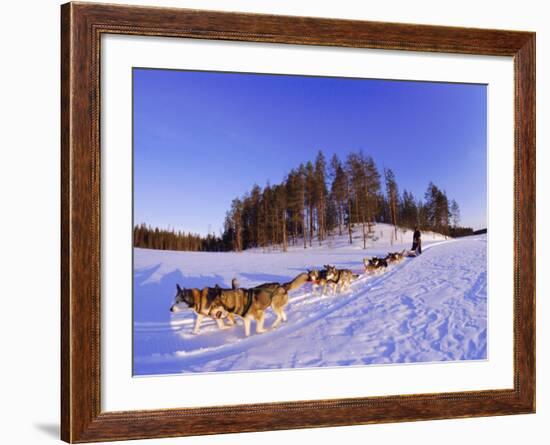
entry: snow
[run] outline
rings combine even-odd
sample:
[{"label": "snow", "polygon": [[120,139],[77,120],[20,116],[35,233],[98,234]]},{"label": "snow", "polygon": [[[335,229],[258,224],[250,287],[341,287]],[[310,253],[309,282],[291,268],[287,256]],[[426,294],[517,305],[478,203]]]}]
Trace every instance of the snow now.
[{"label": "snow", "polygon": [[[364,257],[410,248],[412,231],[398,232],[397,243],[390,240],[393,227],[377,223],[364,251],[360,227],[354,233],[354,245],[349,245],[346,236],[334,236],[320,247],[315,239],[312,248],[290,247],[288,251],[255,249],[242,252],[181,252],[134,249],[134,375],[152,375],[188,372],[208,372],[317,367],[352,366],[388,363],[404,363],[487,359],[487,282],[486,235],[447,240],[439,234],[423,233],[423,255],[389,267],[385,273],[374,276],[361,275],[347,293],[321,296],[312,294],[310,283],[290,293],[290,302],[287,308],[288,320],[277,328],[257,335],[253,324],[251,337],[245,337],[241,320],[233,328],[221,331],[211,319],[205,319],[198,335],[192,333],[195,316],[192,310],[184,310],[174,314],[169,311],[175,295],[176,283],[186,287],[229,286],[234,276],[243,288],[273,281],[286,282],[304,270],[332,264],[362,273],[362,261]],[[267,310],[266,324],[268,328],[275,319],[272,309]]]}]

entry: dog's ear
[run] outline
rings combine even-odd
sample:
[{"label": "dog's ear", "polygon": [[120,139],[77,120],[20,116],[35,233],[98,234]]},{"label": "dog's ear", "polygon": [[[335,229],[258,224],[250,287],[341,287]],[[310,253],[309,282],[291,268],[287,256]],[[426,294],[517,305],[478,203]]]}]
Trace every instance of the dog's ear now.
[{"label": "dog's ear", "polygon": [[182,290],[179,284],[177,282],[176,287],[178,292],[182,292],[180,291]]}]

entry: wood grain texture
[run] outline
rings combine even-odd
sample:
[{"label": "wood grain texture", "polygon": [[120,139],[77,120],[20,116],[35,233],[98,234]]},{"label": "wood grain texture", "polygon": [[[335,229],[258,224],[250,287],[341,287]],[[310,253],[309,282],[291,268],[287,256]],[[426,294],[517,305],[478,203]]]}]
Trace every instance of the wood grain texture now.
[{"label": "wood grain texture", "polygon": [[[67,3],[61,7],[61,171],[62,232],[61,253],[61,437],[68,442],[83,442],[329,426],[527,413],[535,411],[535,37],[534,33],[312,18],[94,4]],[[514,56],[515,71],[515,185],[514,298],[514,389],[504,390],[309,401],[220,407],[121,412],[101,412],[100,389],[100,148],[99,144],[100,82],[99,76],[100,38],[103,33],[228,40],[473,54]]]}]

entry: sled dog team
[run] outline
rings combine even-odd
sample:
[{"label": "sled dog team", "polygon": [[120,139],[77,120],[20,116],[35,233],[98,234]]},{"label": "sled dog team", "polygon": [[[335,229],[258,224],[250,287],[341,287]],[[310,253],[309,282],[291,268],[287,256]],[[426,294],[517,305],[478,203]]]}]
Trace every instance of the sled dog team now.
[{"label": "sled dog team", "polygon": [[[177,283],[175,300],[170,309],[171,312],[180,312],[182,304],[192,308],[196,315],[196,319],[193,332],[198,335],[203,318],[208,317],[214,319],[220,329],[228,329],[235,324],[235,316],[242,318],[246,336],[250,336],[250,327],[253,319],[256,323],[256,333],[262,333],[266,331],[264,327],[265,312],[270,306],[276,315],[276,319],[270,328],[276,328],[281,322],[286,321],[287,316],[284,310],[289,301],[288,292],[299,288],[307,282],[312,283],[312,290],[315,295],[320,286],[322,295],[326,294],[327,288],[332,288],[333,295],[349,289],[353,280],[360,277],[348,269],[340,269],[330,265],[325,265],[323,270],[313,270],[301,273],[288,283],[265,283],[252,288],[239,288],[236,278],[232,280],[232,287],[228,289],[218,286],[201,288],[181,288]],[[363,260],[365,268],[365,273],[370,274],[383,272],[389,264],[401,262],[408,254],[404,251],[390,253],[384,258],[375,257]]]}]

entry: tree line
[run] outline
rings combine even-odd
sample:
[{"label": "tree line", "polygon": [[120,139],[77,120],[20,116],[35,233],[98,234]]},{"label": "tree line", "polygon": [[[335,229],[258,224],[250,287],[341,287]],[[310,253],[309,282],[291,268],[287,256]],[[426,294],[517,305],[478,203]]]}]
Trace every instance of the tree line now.
[{"label": "tree line", "polygon": [[133,243],[134,247],[164,250],[197,251],[224,251],[229,249],[223,243],[221,237],[216,237],[213,233],[206,236],[169,229],[160,229],[157,227],[152,227],[143,223],[134,227],[133,232]]},{"label": "tree line", "polygon": [[366,248],[373,224],[377,222],[392,224],[395,228],[394,237],[397,241],[398,228],[418,228],[452,236],[462,236],[473,233],[473,229],[460,226],[460,209],[456,201],[447,197],[446,192],[430,182],[422,199],[414,196],[412,192],[405,189],[401,192],[394,172],[389,168],[379,170],[373,158],[360,151],[350,153],[342,161],[335,153],[328,163],[323,152],[319,151],[315,159],[301,164],[291,170],[280,184],[266,184],[263,188],[256,184],[246,193],[233,199],[225,218],[223,230],[219,237],[211,233],[206,236],[178,231],[155,228],[142,224],[134,228],[134,246],[154,249],[200,251],[241,251],[246,249],[280,246],[285,252],[289,245],[311,247],[315,241],[321,246],[331,234],[346,235],[351,245],[354,226],[359,226],[363,247]]},{"label": "tree line", "polygon": [[423,199],[415,197],[411,191],[406,190],[400,191],[394,172],[387,167],[381,172],[372,158],[361,151],[349,153],[344,161],[335,154],[328,163],[323,152],[319,151],[314,161],[308,161],[291,170],[280,184],[268,184],[262,188],[255,184],[250,191],[234,199],[226,215],[222,240],[227,250],[240,251],[250,248],[278,245],[285,252],[289,245],[303,244],[305,249],[316,241],[320,245],[332,234],[346,235],[351,245],[354,225],[360,226],[363,245],[365,249],[374,223],[381,222],[394,225],[396,240],[398,227],[406,228],[418,227],[422,230],[432,230],[445,235],[469,233],[473,229],[460,227],[460,210],[457,202],[447,197],[446,192],[430,181]]}]

